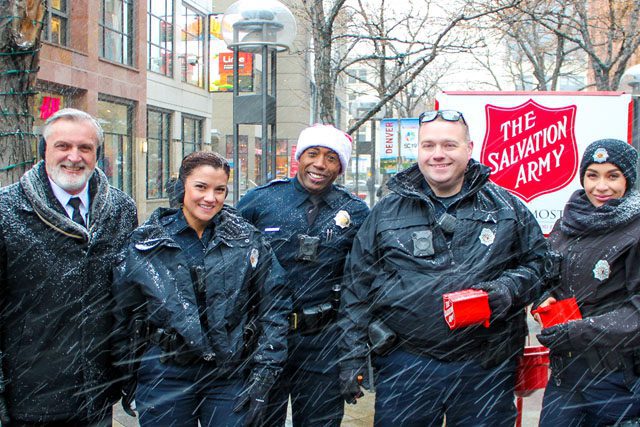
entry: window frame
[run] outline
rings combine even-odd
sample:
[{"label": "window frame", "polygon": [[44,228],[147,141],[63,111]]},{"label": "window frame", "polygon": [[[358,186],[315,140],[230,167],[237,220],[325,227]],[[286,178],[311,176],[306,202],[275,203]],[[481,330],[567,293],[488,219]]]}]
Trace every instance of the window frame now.
[{"label": "window frame", "polygon": [[[69,18],[70,14],[69,12],[70,2],[67,0],[59,0],[64,3],[64,10],[56,9],[51,6],[51,1],[47,2],[44,21],[43,35],[43,39],[49,43],[55,44],[61,46],[69,46]],[[53,40],[52,37],[52,27],[51,23],[53,17],[58,17],[65,23],[63,32],[61,32],[63,40],[62,42]]]},{"label": "window frame", "polygon": [[[120,20],[123,28],[119,29],[107,26],[106,21],[106,2],[110,0],[100,0],[100,18],[99,22],[100,40],[100,51],[99,53],[101,58],[128,66],[133,66],[134,56],[134,39],[136,35],[134,31],[135,12],[133,0],[111,0],[120,2],[121,6],[120,13]],[[114,33],[119,36],[121,44],[122,50],[119,58],[110,57],[106,55],[107,49],[106,36],[107,32]]]},{"label": "window frame", "polygon": [[[202,148],[203,140],[204,122],[204,118],[190,115],[186,114],[182,114],[181,123],[181,130],[182,152],[182,156],[183,158],[188,154],[195,151],[200,151]],[[192,121],[198,125],[195,128],[197,133],[196,140],[187,142],[185,135],[185,121]],[[186,152],[185,147],[188,145],[194,148],[192,151]],[[199,142],[197,140],[199,136]]]},{"label": "window frame", "polygon": [[[109,136],[118,135],[118,154],[123,158],[119,165],[116,163],[113,167],[117,167],[118,178],[122,185],[118,186],[111,182],[109,183],[133,197],[134,169],[134,157],[135,139],[134,135],[135,123],[134,124],[136,103],[132,101],[107,95],[99,94],[98,101],[115,104],[126,107],[127,111],[127,123],[126,134],[121,134],[109,132],[104,128],[104,139],[98,160],[100,167],[104,173],[104,162],[106,150],[105,145]],[[128,144],[126,152],[124,149],[125,146],[123,136],[128,137]],[[128,177],[126,173],[128,168]]]},{"label": "window frame", "polygon": [[[207,16],[199,12],[182,1],[178,6],[176,13],[176,24],[179,28],[178,35],[179,39],[178,43],[181,43],[183,51],[176,49],[178,56],[178,62],[180,66],[180,78],[181,82],[200,88],[207,88],[205,69],[206,55],[206,47],[205,38],[207,38]],[[197,16],[200,21],[200,26],[202,33],[200,36],[196,37],[198,45],[198,60],[196,64],[189,64],[188,61],[189,50],[188,41],[189,36],[198,35],[186,31],[189,23],[186,17],[190,14]],[[188,65],[198,66],[198,82],[195,83],[188,79]],[[188,13],[183,14],[183,10]]]},{"label": "window frame", "polygon": [[[170,177],[171,151],[171,124],[172,112],[150,106],[147,110],[147,128],[146,132],[147,144],[146,169],[146,196],[147,200],[155,200],[169,198],[165,186]],[[159,188],[159,197],[149,197],[150,189],[149,184],[150,158],[149,154],[152,139],[158,143],[158,151],[161,155],[160,159],[161,163],[161,176]],[[160,138],[151,138],[149,134],[150,113],[160,114],[161,120]],[[166,139],[162,138],[166,135]]]},{"label": "window frame", "polygon": [[[174,5],[172,0],[160,0],[165,2],[165,10],[171,9],[170,11],[171,21],[166,20],[152,12],[151,2],[155,0],[147,0],[147,70],[151,72],[173,78],[174,72],[174,63],[175,39],[174,35],[175,31],[175,14]],[[166,28],[170,26],[171,30],[170,33],[164,33],[171,36],[170,44],[164,46],[154,43],[151,36],[153,19],[157,19],[161,29],[164,22]],[[151,54],[152,48],[159,50],[161,55],[165,53],[165,61],[169,62],[165,64],[166,72],[156,71],[151,68],[152,55]],[[162,29],[159,35],[162,37]],[[167,12],[167,17],[170,15]]]}]

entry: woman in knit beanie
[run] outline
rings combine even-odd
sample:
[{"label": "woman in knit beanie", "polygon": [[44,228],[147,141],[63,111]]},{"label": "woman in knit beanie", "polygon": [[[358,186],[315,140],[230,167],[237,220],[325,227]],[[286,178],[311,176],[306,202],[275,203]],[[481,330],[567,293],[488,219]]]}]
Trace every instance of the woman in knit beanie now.
[{"label": "woman in knit beanie", "polygon": [[545,285],[545,292],[536,307],[546,307],[568,298],[576,299],[582,318],[544,328],[537,339],[550,350],[552,376],[545,391],[540,422],[540,426],[575,425],[614,425],[640,417],[640,304],[640,196],[633,188],[637,174],[638,153],[631,145],[617,139],[601,139],[590,144],[585,151],[580,166],[580,181],[583,187],[572,195],[549,237],[551,252],[557,254],[553,259],[562,259],[555,275],[549,273]]}]

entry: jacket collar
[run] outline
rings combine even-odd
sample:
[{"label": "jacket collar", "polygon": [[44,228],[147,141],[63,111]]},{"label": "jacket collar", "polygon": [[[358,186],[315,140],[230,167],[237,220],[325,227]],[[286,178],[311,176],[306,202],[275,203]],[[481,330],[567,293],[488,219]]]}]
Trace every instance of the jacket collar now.
[{"label": "jacket collar", "polygon": [[[293,193],[294,200],[292,200],[294,206],[298,207],[308,200],[311,195],[311,193],[306,190],[299,181],[297,176],[291,179],[290,184],[295,190]],[[321,199],[330,206],[332,210],[338,209],[341,205],[339,192],[336,189],[335,185],[332,183],[324,193],[320,194]]]},{"label": "jacket collar", "polygon": [[44,161],[40,161],[37,165],[25,173],[20,180],[20,185],[23,190],[31,208],[46,224],[60,232],[71,237],[88,241],[90,233],[98,228],[109,215],[112,208],[109,199],[110,186],[107,178],[97,166],[89,181],[90,207],[89,205],[90,219],[89,230],[77,224],[70,218],[53,193],[46,173]]},{"label": "jacket collar", "polygon": [[[180,221],[177,208],[158,208],[151,215],[145,223],[135,231],[132,237],[133,244],[139,244],[148,245],[152,242],[163,243],[173,246],[176,245],[172,236],[174,232],[182,230],[187,224]],[[220,241],[224,242],[229,246],[233,246],[233,241],[248,239],[251,233],[251,227],[238,215],[236,210],[228,205],[224,205],[221,211],[214,217],[213,222],[215,227],[213,236],[210,242],[210,246],[216,244]]]},{"label": "jacket collar", "polygon": [[[428,201],[427,195],[432,194],[431,188],[427,185],[425,186],[425,179],[416,163],[406,170],[399,173],[388,181],[388,187],[389,189],[403,197],[413,198],[417,198]],[[474,159],[470,159],[464,174],[464,184],[461,193],[461,199],[466,198],[476,193],[487,181],[490,175],[490,169],[486,166],[481,164]]]}]

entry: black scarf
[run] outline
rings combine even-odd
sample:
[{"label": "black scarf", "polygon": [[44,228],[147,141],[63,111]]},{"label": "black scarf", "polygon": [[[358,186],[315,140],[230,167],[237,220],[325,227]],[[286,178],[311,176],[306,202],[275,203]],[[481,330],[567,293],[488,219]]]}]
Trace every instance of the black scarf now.
[{"label": "black scarf", "polygon": [[610,200],[600,207],[595,207],[589,200],[583,188],[574,192],[564,209],[563,216],[560,225],[562,232],[568,235],[573,236],[587,234],[600,234],[627,223],[640,216],[640,194],[634,190],[629,190],[623,198]]}]

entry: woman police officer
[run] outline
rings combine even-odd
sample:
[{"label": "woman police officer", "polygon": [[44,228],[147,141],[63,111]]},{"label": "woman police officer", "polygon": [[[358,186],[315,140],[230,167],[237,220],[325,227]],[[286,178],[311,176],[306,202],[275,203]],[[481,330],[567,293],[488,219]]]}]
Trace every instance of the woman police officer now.
[{"label": "woman police officer", "polygon": [[114,284],[116,325],[115,344],[117,358],[137,383],[135,398],[142,426],[176,425],[193,426],[259,424],[264,413],[265,397],[286,358],[287,316],[291,309],[289,294],[285,287],[283,272],[269,246],[257,230],[224,204],[230,171],[228,163],[215,152],[194,152],[183,158],[178,178],[184,189],[181,209],[158,208],[145,223],[134,232],[115,272]]},{"label": "woman police officer", "polygon": [[603,139],[591,143],[585,151],[580,167],[580,180],[584,188],[575,192],[567,203],[562,216],[550,234],[549,241],[552,250],[561,255],[559,274],[546,283],[546,292],[540,300],[542,308],[568,297],[576,297],[583,318],[543,329],[537,339],[550,349],[552,377],[545,390],[540,426],[572,425],[611,425],[640,416],[639,372],[640,358],[640,195],[632,188],[636,179],[637,151],[623,140]]}]

